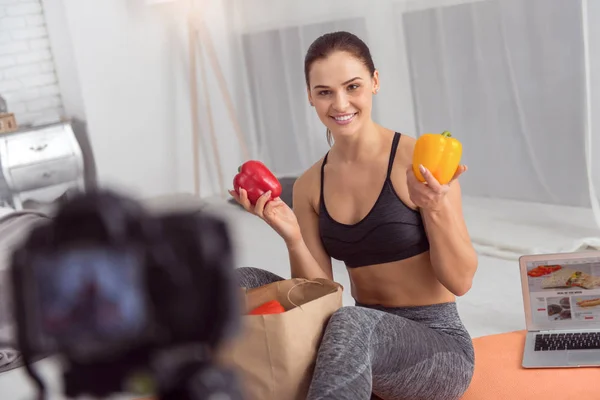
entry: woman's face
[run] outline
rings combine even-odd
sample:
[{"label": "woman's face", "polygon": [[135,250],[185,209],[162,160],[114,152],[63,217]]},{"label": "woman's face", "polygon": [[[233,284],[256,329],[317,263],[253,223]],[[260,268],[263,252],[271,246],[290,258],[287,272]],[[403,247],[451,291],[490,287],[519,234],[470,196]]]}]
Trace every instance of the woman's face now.
[{"label": "woman's face", "polygon": [[320,119],[332,133],[334,139],[351,136],[360,130],[365,123],[371,120],[372,96],[379,89],[378,75],[377,71],[371,76],[366,66],[357,58],[346,52],[338,51],[326,58],[313,63],[309,73],[309,83],[308,94],[309,100],[314,107]]}]

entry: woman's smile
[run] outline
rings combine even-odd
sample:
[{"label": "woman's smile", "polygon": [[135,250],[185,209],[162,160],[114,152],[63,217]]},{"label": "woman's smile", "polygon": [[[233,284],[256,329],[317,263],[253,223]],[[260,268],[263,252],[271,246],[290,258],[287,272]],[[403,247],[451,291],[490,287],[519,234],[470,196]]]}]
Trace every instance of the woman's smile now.
[{"label": "woman's smile", "polygon": [[339,125],[346,125],[352,122],[357,114],[357,112],[355,113],[351,113],[339,114],[335,116],[331,116],[332,119]]}]

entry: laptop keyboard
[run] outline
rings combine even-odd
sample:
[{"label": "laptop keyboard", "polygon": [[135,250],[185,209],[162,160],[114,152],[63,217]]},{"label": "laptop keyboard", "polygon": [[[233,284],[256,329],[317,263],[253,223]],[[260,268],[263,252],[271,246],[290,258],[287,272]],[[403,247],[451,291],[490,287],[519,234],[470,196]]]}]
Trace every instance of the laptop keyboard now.
[{"label": "laptop keyboard", "polygon": [[535,341],[535,351],[573,350],[600,349],[600,332],[580,332],[576,333],[541,334],[536,334]]}]

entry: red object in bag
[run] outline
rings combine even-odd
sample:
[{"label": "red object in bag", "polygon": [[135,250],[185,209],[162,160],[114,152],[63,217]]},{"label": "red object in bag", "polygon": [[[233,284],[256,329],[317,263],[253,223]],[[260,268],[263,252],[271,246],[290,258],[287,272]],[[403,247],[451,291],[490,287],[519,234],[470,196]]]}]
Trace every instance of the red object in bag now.
[{"label": "red object in bag", "polygon": [[271,300],[261,305],[250,311],[248,315],[261,315],[274,314],[283,313],[286,311],[279,301],[275,300]]},{"label": "red object in bag", "polygon": [[262,162],[254,160],[250,160],[241,165],[238,169],[238,174],[233,178],[234,190],[239,194],[239,188],[243,188],[247,192],[248,198],[252,205],[255,205],[259,197],[267,191],[271,191],[271,201],[281,195],[282,189],[280,182],[266,166]]}]

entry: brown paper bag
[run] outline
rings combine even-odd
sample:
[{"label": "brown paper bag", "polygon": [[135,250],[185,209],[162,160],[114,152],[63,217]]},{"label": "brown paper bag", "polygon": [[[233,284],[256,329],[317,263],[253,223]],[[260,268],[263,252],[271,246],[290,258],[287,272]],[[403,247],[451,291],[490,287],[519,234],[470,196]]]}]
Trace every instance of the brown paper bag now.
[{"label": "brown paper bag", "polygon": [[244,290],[243,296],[245,313],[271,300],[277,299],[286,309],[286,313],[266,315],[243,315],[240,334],[221,351],[222,361],[236,370],[246,400],[305,400],[312,377],[317,352],[327,323],[332,314],[342,306],[342,287],[338,283],[323,279],[310,280],[296,278],[277,282],[259,288]]}]

